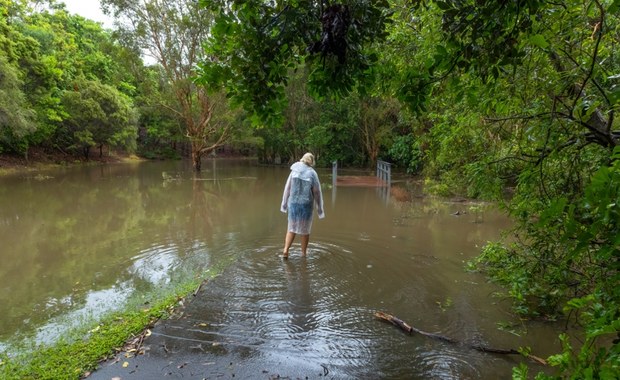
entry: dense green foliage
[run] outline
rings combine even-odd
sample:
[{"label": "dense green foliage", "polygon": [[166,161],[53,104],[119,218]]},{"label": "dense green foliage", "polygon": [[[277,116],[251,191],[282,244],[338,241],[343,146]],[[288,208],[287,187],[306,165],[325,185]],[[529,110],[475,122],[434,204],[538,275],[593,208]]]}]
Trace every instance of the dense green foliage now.
[{"label": "dense green foliage", "polygon": [[[205,13],[179,6],[177,1],[172,9],[155,6],[149,7],[150,17],[167,20],[168,25],[149,34],[141,23],[136,30],[124,27],[114,31],[102,29],[99,24],[67,12],[63,4],[53,0],[46,2],[2,0],[0,4],[0,82],[0,152],[25,155],[34,147],[43,149],[49,153],[88,155],[92,148],[121,151],[132,153],[136,151],[147,157],[177,157],[185,144],[203,153],[220,145],[231,137],[231,111],[226,115],[211,115],[212,111],[227,110],[226,104],[213,105],[220,99],[207,97],[204,91],[192,83],[192,71],[197,59],[201,57],[202,30],[208,30]],[[150,46],[154,48],[148,55],[158,57],[155,65],[146,66],[141,55]],[[150,37],[158,39],[163,45],[147,44]],[[131,10],[116,4],[127,16]],[[187,15],[196,15],[191,20]],[[111,9],[114,2],[108,2]]]},{"label": "dense green foliage", "polygon": [[547,318],[555,315],[559,306],[585,326],[585,339],[578,349],[573,349],[570,336],[566,333],[561,336],[565,352],[550,357],[550,363],[562,369],[564,374],[574,378],[615,378],[619,372],[620,358],[620,346],[617,340],[610,344],[620,329],[620,292],[619,281],[620,257],[619,253],[620,229],[620,148],[616,148],[612,163],[599,167],[580,196],[572,201],[562,194],[551,200],[539,214],[536,222],[519,226],[520,234],[529,239],[527,245],[522,239],[508,245],[488,244],[477,261],[477,265],[486,269],[490,275],[505,287],[515,302],[516,310],[523,315],[542,314]]},{"label": "dense green foliage", "polygon": [[[134,116],[132,95],[135,88],[135,79],[127,76],[126,68],[121,63],[127,61],[128,52],[113,41],[110,33],[103,30],[100,25],[77,16],[69,15],[60,4],[50,3],[49,8],[38,12],[30,3],[4,0],[0,4],[0,63],[4,74],[0,83],[0,112],[3,116],[0,151],[27,154],[30,146],[42,146],[50,150],[79,151],[102,144],[111,145],[130,151],[134,148],[137,124]],[[97,107],[100,115],[90,114]]]},{"label": "dense green foliage", "polygon": [[311,1],[267,2],[259,0],[239,1],[202,0],[204,4],[218,14],[208,45],[208,58],[202,65],[204,81],[215,84],[222,84],[231,98],[246,109],[256,124],[276,125],[282,122],[280,111],[286,106],[285,89],[289,80],[290,70],[303,62],[309,70],[308,81],[311,91],[321,98],[330,94],[343,95],[351,93],[355,87],[365,89],[370,67],[376,61],[377,56],[365,50],[364,45],[385,36],[387,0],[365,0],[353,1],[342,5]]},{"label": "dense green foliage", "polygon": [[[435,9],[430,3],[427,18],[435,12],[442,17],[440,25],[446,33],[436,46],[424,80],[414,84],[431,98],[446,97],[453,105],[424,104],[425,99],[410,99],[413,108],[433,120],[433,128],[422,139],[428,143],[426,172],[440,177],[474,196],[485,196],[502,201],[516,222],[516,228],[505,243],[489,244],[477,261],[478,267],[504,286],[518,313],[531,317],[557,318],[562,314],[585,327],[586,341],[574,351],[566,338],[565,351],[552,358],[551,363],[558,367],[560,376],[579,378],[606,378],[619,370],[618,342],[612,343],[619,331],[619,286],[618,207],[620,196],[617,159],[618,128],[614,115],[618,105],[614,75],[620,67],[614,48],[618,40],[618,20],[616,3],[566,1],[555,4],[543,2],[520,2],[498,7],[496,2],[438,2]],[[507,188],[514,189],[508,199],[502,191]],[[442,65],[448,59],[456,65]],[[469,56],[469,48],[478,53]],[[439,76],[442,80],[431,84]]]},{"label": "dense green foliage", "polygon": [[292,74],[285,92],[287,105],[281,116],[284,120],[281,127],[263,127],[256,130],[255,134],[263,140],[259,156],[264,162],[273,163],[279,160],[284,163],[296,161],[307,151],[313,151],[320,166],[328,166],[336,159],[343,165],[363,167],[373,167],[377,159],[391,159],[398,164],[413,171],[417,169],[416,165],[411,166],[411,162],[415,161],[408,150],[402,153],[390,150],[393,140],[400,136],[407,138],[409,130],[405,113],[395,99],[379,96],[362,96],[355,92],[343,99],[315,99],[308,94],[307,84],[307,70],[302,70]]},{"label": "dense green foliage", "polygon": [[[436,176],[473,196],[490,197],[501,201],[517,223],[506,242],[489,244],[477,261],[477,266],[505,287],[518,313],[528,317],[557,318],[563,316],[585,327],[586,339],[576,350],[565,337],[565,351],[550,359],[562,377],[583,378],[606,378],[619,371],[618,341],[611,342],[620,331],[617,321],[620,316],[618,288],[620,284],[618,234],[620,190],[618,186],[618,126],[613,117],[618,106],[617,87],[614,77],[620,67],[614,48],[618,40],[617,3],[566,1],[554,4],[543,2],[516,2],[500,6],[495,2],[436,2],[423,13],[446,33],[435,46],[425,74],[417,74],[418,81],[405,94],[423,92],[428,98],[411,98],[409,104],[425,118],[431,118],[434,127],[421,138],[426,145],[426,174]],[[446,98],[446,105],[425,100]],[[513,190],[507,198],[503,191],[508,188]]]},{"label": "dense green foliage", "polygon": [[69,130],[65,135],[73,138],[69,146],[83,149],[86,158],[88,158],[90,146],[98,146],[101,150],[104,145],[111,146],[116,146],[120,145],[126,148],[133,148],[137,131],[135,117],[129,98],[110,86],[103,85],[99,82],[84,80],[75,85],[75,90],[65,91],[61,99],[61,103],[69,116],[65,119],[64,126]]}]

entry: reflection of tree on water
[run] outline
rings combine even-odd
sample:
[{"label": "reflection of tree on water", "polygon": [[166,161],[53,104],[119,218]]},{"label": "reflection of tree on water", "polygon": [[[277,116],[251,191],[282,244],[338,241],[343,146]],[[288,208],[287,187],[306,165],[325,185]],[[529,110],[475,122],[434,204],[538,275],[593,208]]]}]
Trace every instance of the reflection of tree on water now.
[{"label": "reflection of tree on water", "polygon": [[192,195],[191,202],[189,206],[189,221],[188,230],[193,238],[209,236],[211,232],[218,213],[218,207],[224,203],[216,192],[205,188],[205,182],[196,177],[193,178],[192,191]]},{"label": "reflection of tree on water", "polygon": [[235,224],[239,223],[237,214],[231,210],[235,207],[235,203],[240,204],[248,199],[246,193],[250,188],[247,181],[238,181],[227,179],[218,179],[215,166],[214,166],[209,178],[204,178],[197,174],[192,179],[192,188],[191,201],[189,205],[187,224],[186,229],[190,235],[190,238],[202,241],[212,237],[229,237],[230,228],[235,228]]},{"label": "reflection of tree on water", "polygon": [[287,287],[285,299],[290,300],[285,311],[289,313],[290,317],[290,325],[294,333],[301,332],[307,332],[316,328],[316,323],[314,309],[314,298],[311,291],[310,282],[308,275],[308,262],[306,258],[302,258],[299,262],[284,261],[287,280]]},{"label": "reflection of tree on water", "polygon": [[[118,186],[114,178],[123,174],[94,168],[90,170],[73,171],[74,177],[66,178],[60,173],[43,180],[20,179],[13,182],[4,183],[0,192],[0,218],[2,225],[0,229],[0,254],[3,264],[0,270],[0,300],[6,307],[0,319],[0,337],[19,329],[23,331],[38,326],[51,317],[61,315],[78,306],[88,304],[86,289],[97,290],[109,288],[117,282],[119,275],[117,269],[108,271],[108,264],[124,260],[122,256],[134,246],[132,237],[142,216],[137,178],[123,178],[123,186]],[[123,210],[122,218],[118,211]]]}]

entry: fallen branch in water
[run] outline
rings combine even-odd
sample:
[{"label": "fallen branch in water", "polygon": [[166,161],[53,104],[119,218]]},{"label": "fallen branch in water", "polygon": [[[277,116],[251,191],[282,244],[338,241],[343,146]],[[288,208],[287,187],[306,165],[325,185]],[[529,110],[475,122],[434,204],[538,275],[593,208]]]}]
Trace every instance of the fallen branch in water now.
[{"label": "fallen branch in water", "polygon": [[207,282],[207,280],[203,280],[198,286],[193,293],[194,298],[195,297],[201,289],[203,285]]},{"label": "fallen branch in water", "polygon": [[[375,313],[375,316],[381,320],[389,322],[404,331],[410,334],[415,333],[450,343],[460,343],[458,340],[438,334],[429,333],[418,329],[411,326],[402,320],[389,314],[380,311]],[[543,365],[547,365],[547,361],[534,355],[523,353],[513,349],[500,349],[482,346],[481,345],[465,344],[468,347],[485,353],[504,354],[519,354],[531,359]]]},{"label": "fallen branch in water", "polygon": [[376,312],[375,315],[380,319],[388,321],[402,329],[402,330],[411,334],[414,332],[425,336],[444,341],[451,343],[458,343],[458,341],[448,337],[442,335],[425,332],[411,326],[405,322],[398,318],[386,313],[380,312]]}]

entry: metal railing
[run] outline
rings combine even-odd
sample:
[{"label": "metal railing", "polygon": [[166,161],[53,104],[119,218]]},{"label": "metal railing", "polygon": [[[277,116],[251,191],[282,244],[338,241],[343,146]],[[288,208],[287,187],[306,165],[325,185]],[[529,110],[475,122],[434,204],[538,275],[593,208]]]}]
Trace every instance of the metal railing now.
[{"label": "metal railing", "polygon": [[[376,177],[382,181],[385,186],[389,186],[391,183],[391,164],[381,160],[377,160]],[[332,185],[335,187],[337,183],[338,169],[338,161],[334,160],[332,163]]]},{"label": "metal railing", "polygon": [[377,162],[377,169],[376,176],[388,186],[390,185],[391,181],[391,164],[387,162],[379,160]]},{"label": "metal railing", "polygon": [[[391,180],[391,164],[384,161],[378,160],[377,165],[376,175],[377,179],[381,182],[381,186],[378,186],[376,190],[380,198],[387,202],[389,201],[390,194]],[[338,172],[338,164],[337,160],[332,162],[332,203],[335,204]]]}]

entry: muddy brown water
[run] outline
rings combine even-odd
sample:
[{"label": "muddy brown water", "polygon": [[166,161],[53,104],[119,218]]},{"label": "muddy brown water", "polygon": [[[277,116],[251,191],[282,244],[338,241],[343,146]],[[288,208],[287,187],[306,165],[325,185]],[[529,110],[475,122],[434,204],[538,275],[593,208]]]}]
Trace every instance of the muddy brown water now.
[{"label": "muddy brown water", "polygon": [[[556,338],[560,325],[518,321],[509,314],[509,304],[493,295],[499,290],[480,274],[465,272],[465,265],[488,240],[497,239],[510,221],[493,207],[414,196],[409,202],[400,202],[375,188],[353,187],[331,187],[331,170],[318,170],[324,191],[326,219],[314,221],[308,257],[302,259],[297,240],[287,263],[279,259],[287,218],[278,209],[288,168],[261,167],[251,160],[205,160],[203,173],[195,177],[186,162],[153,162],[59,169],[36,174],[16,175],[0,179],[0,298],[0,350],[12,351],[17,341],[52,342],[75,326],[125,306],[129,302],[142,303],[181,282],[201,276],[212,268],[227,268],[215,283],[225,294],[208,302],[209,309],[217,310],[220,326],[232,325],[241,315],[255,326],[250,334],[222,329],[217,334],[232,335],[237,345],[259,346],[262,353],[292,351],[307,360],[332,361],[347,369],[342,376],[375,375],[381,377],[479,379],[510,378],[511,368],[524,361],[535,372],[543,368],[522,357],[486,354],[467,348],[468,343],[500,348],[530,347],[535,355],[544,357],[559,350]],[[374,318],[374,311],[385,311],[424,331],[445,335],[466,344],[450,344],[419,336],[407,336],[394,327]],[[395,187],[405,186],[405,181],[396,177]]]}]

